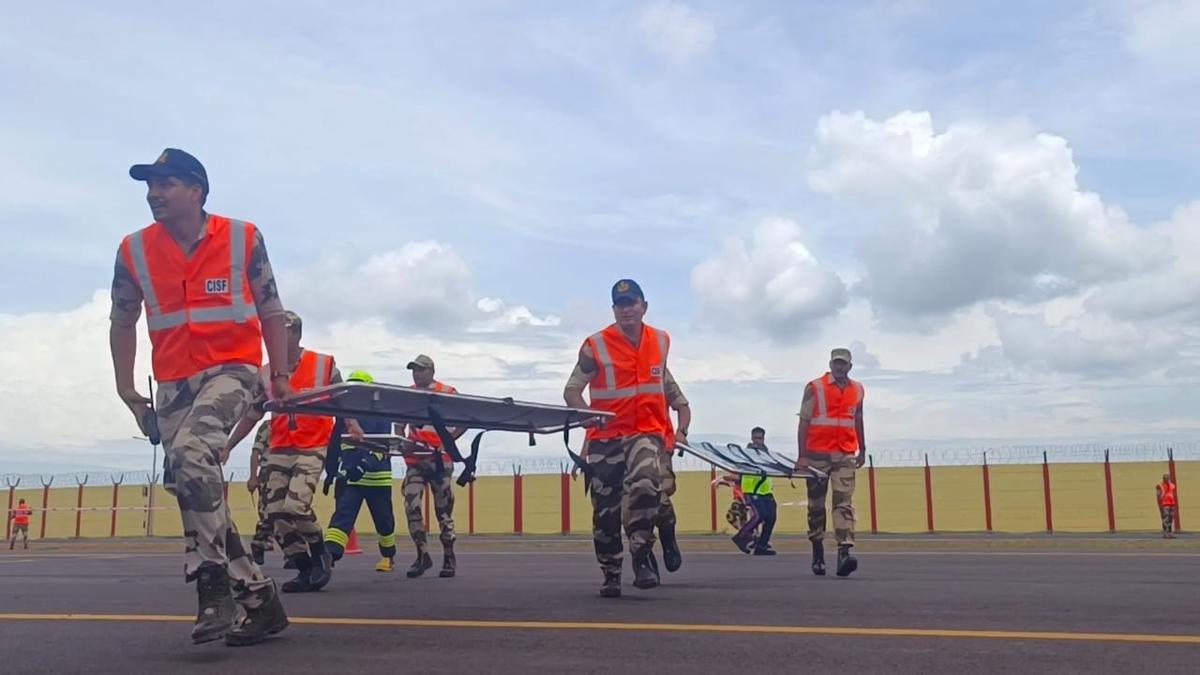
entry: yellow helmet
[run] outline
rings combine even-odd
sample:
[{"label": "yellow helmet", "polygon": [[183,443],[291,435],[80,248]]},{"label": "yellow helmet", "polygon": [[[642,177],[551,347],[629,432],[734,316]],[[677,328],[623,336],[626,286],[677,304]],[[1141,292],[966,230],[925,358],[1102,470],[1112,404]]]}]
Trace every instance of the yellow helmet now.
[{"label": "yellow helmet", "polygon": [[370,383],[374,381],[372,376],[366,371],[361,369],[359,370],[355,370],[350,373],[347,379],[350,381]]}]

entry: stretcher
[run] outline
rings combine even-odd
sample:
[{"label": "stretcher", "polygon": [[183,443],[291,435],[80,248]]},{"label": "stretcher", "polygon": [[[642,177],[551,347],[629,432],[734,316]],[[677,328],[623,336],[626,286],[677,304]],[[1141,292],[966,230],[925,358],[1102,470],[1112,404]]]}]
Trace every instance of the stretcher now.
[{"label": "stretcher", "polygon": [[809,467],[795,468],[795,461],[765,448],[743,447],[735,443],[728,443],[723,448],[709,442],[702,442],[696,445],[678,443],[675,448],[681,456],[690,454],[719,468],[736,474],[758,476],[765,478],[772,477],[791,479],[818,480],[827,480],[828,475],[817,469]]},{"label": "stretcher", "polygon": [[[401,423],[433,426],[446,452],[464,467],[457,481],[461,487],[474,479],[480,441],[486,431],[527,432],[532,445],[535,435],[559,433],[565,434],[591,420],[603,421],[613,415],[603,411],[472,395],[440,392],[382,383],[345,382],[300,392],[284,400],[270,400],[263,406],[270,413],[324,415],[358,419],[369,418]],[[375,438],[371,441],[399,454],[425,452],[417,443],[383,434],[389,438]],[[465,456],[459,451],[457,441],[452,430],[479,430],[471,443],[471,453]]]}]

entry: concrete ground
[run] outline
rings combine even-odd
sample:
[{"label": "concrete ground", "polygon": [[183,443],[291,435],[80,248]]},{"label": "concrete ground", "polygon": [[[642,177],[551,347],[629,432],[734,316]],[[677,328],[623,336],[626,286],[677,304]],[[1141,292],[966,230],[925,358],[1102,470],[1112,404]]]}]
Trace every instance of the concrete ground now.
[{"label": "concrete ground", "polygon": [[[829,546],[830,577],[812,577],[804,540],[780,538],[777,558],[745,557],[719,537],[686,538],[684,567],[651,592],[635,590],[627,569],[624,598],[608,601],[596,596],[600,576],[586,538],[472,537],[460,541],[459,577],[445,581],[431,574],[416,580],[374,572],[374,549],[339,562],[332,583],[324,592],[284,597],[294,625],[264,645],[235,650],[218,643],[193,647],[187,637],[195,610],[194,590],[181,582],[181,542],[159,540],[36,542],[29,552],[0,550],[0,673],[248,672],[588,673],[829,672],[1200,672],[1200,540],[1189,538],[1166,542],[1147,536],[983,536],[865,537],[858,548],[861,569],[847,580],[832,576],[833,546]],[[278,554],[270,554],[267,573],[286,580]]]}]

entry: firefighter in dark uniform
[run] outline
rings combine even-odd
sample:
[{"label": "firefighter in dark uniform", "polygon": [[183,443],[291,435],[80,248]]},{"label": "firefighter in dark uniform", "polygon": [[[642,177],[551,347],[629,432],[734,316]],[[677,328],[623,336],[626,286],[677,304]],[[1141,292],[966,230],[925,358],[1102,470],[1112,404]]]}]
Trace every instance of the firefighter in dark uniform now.
[{"label": "firefighter in dark uniform", "polygon": [[[386,451],[374,451],[341,439],[342,422],[339,417],[326,458],[325,468],[326,476],[323,491],[326,495],[331,484],[335,482],[335,509],[328,527],[325,531],[325,542],[335,562],[343,556],[350,532],[353,528],[363,502],[367,503],[378,537],[378,545],[381,557],[375,569],[380,572],[393,572],[396,552],[395,525],[392,496],[393,479],[390,457]],[[365,434],[389,434],[393,432],[393,424],[385,420],[359,419],[359,423]],[[348,381],[369,383],[374,381],[367,371],[357,370],[348,375]]]}]

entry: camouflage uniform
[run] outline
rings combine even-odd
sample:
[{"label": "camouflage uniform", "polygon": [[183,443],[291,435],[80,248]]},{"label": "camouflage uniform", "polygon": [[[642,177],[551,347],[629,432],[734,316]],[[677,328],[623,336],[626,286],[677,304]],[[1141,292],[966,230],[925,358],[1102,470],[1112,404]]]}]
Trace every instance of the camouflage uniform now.
[{"label": "camouflage uniform", "polygon": [[426,484],[432,490],[434,506],[440,529],[440,541],[443,547],[451,547],[456,539],[453,517],[454,497],[452,486],[453,473],[451,464],[445,462],[441,468],[435,459],[423,459],[416,463],[408,465],[402,486],[407,521],[410,535],[418,550],[418,556],[426,554],[427,540],[422,505]]},{"label": "camouflage uniform", "polygon": [[158,423],[164,449],[164,487],[178,499],[185,537],[185,575],[188,581],[196,579],[202,565],[216,565],[226,569],[236,599],[247,608],[257,607],[272,596],[273,585],[246,553],[224,497],[225,482],[219,458],[233,428],[249,407],[253,392],[260,386],[255,366],[229,364],[212,367],[186,379],[161,382],[157,394]]},{"label": "camouflage uniform", "polygon": [[663,442],[660,436],[649,434],[642,434],[631,437],[589,441],[587,459],[591,474],[590,489],[593,508],[593,537],[597,559],[605,573],[620,574],[623,562],[622,523],[630,542],[631,555],[649,553],[655,541],[654,526],[662,504],[659,465]]},{"label": "camouflage uniform", "polygon": [[849,453],[816,453],[810,452],[806,455],[811,466],[827,474],[828,480],[808,480],[808,538],[813,541],[822,541],[826,530],[826,496],[832,484],[832,499],[833,521],[836,541],[839,546],[854,546],[855,514],[852,501],[855,486],[856,464],[856,455]]},{"label": "camouflage uniform", "polygon": [[274,448],[268,454],[265,470],[266,512],[274,535],[279,541],[285,556],[307,555],[312,547],[323,543],[323,532],[312,506],[324,464],[324,452],[300,451],[290,448]]},{"label": "camouflage uniform", "polygon": [[251,543],[252,552],[272,550],[274,546],[273,529],[267,513],[267,491],[265,479],[269,447],[270,429],[269,421],[260,424],[254,440],[252,452],[257,454],[259,458],[258,470],[259,485],[256,491],[256,502],[258,519]]}]

